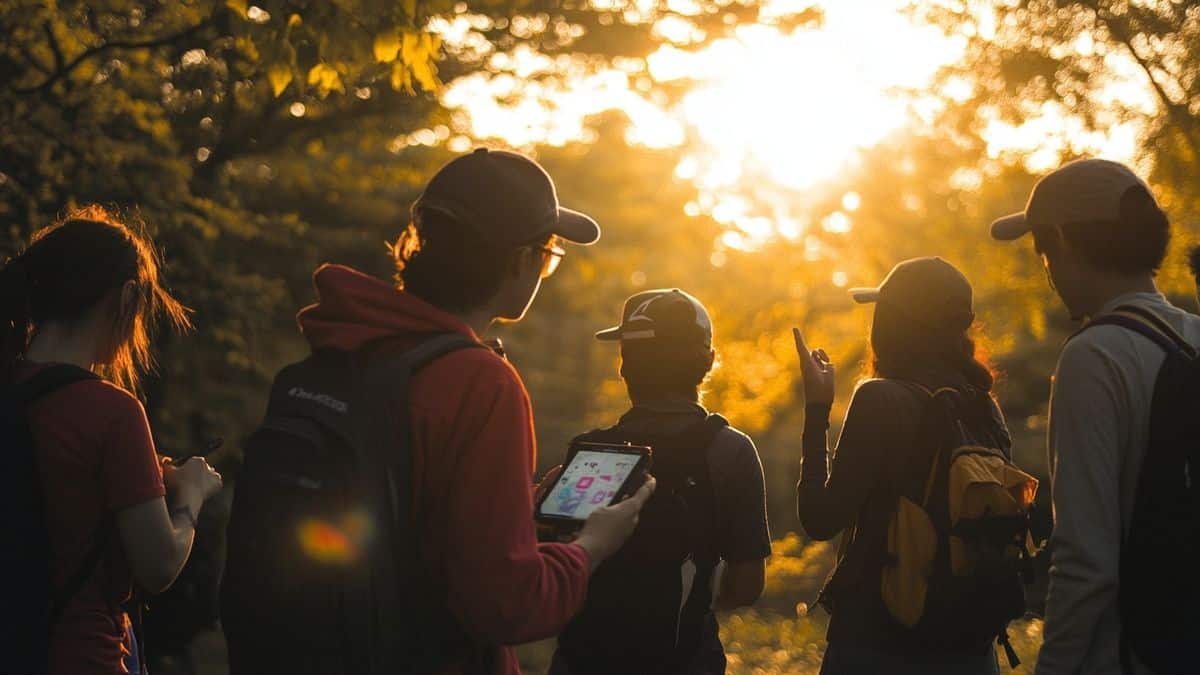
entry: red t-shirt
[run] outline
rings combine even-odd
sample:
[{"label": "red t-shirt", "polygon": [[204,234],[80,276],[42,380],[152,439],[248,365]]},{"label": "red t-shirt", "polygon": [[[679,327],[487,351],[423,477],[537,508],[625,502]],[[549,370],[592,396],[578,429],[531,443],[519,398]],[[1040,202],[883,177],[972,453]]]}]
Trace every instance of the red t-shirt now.
[{"label": "red t-shirt", "polygon": [[[104,516],[165,495],[162,475],[146,415],[141,403],[130,393],[105,381],[84,381],[66,386],[35,401],[29,409],[29,421],[37,451],[38,466],[46,500],[46,512],[52,556],[52,583],[60,589],[81,566],[98,533]],[[127,672],[122,661],[128,652],[128,619],[117,607],[131,596],[132,578],[115,526],[111,531],[107,551],[96,569],[66,608],[51,637],[50,674],[55,675],[108,675]],[[19,380],[31,376],[45,365],[26,363],[17,372]]]}]

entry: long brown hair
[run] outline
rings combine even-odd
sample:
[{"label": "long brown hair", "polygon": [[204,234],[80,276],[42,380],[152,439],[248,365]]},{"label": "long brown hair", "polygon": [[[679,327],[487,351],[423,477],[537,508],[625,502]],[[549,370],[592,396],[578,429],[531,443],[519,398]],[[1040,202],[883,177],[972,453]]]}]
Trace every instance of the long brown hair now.
[{"label": "long brown hair", "polygon": [[0,381],[9,381],[18,362],[23,357],[39,327],[48,322],[72,322],[81,319],[115,291],[119,302],[122,287],[133,280],[136,290],[132,306],[115,308],[105,353],[111,355],[100,367],[100,375],[135,393],[142,375],[154,368],[150,347],[150,331],[161,317],[180,332],[190,328],[189,311],[164,288],[159,277],[160,257],[136,220],[123,220],[102,206],[94,205],[72,211],[64,218],[36,232],[27,247],[0,267]]},{"label": "long brown hair", "polygon": [[978,324],[973,323],[964,329],[944,324],[929,325],[913,322],[912,317],[878,304],[871,330],[869,365],[869,374],[874,377],[912,379],[922,370],[940,368],[962,374],[970,385],[984,391],[991,391],[998,375],[975,338],[979,336]]}]

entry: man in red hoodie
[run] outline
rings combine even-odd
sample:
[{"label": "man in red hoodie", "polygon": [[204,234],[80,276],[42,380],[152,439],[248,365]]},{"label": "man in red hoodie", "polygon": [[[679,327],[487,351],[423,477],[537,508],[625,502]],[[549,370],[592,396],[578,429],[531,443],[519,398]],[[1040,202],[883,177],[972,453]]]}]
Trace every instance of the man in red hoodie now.
[{"label": "man in red hoodie", "polygon": [[[554,636],[584,604],[590,572],[623,544],[634,528],[639,510],[654,489],[653,478],[629,500],[593,513],[573,543],[540,544],[536,541],[531,484],[536,452],[531,403],[520,376],[497,348],[454,350],[413,374],[408,392],[413,475],[412,504],[422,562],[470,644],[465,654],[449,655],[447,673],[520,673],[511,645]],[[314,349],[360,350],[370,343],[405,351],[434,334],[458,333],[480,341],[494,322],[520,320],[542,283],[555,269],[564,254],[559,239],[587,245],[599,239],[599,226],[588,216],[559,206],[552,180],[540,166],[523,155],[480,149],[451,161],[434,176],[413,208],[412,221],[393,248],[400,287],[343,266],[324,265],[314,273],[319,302],[299,312],[299,325]]]}]

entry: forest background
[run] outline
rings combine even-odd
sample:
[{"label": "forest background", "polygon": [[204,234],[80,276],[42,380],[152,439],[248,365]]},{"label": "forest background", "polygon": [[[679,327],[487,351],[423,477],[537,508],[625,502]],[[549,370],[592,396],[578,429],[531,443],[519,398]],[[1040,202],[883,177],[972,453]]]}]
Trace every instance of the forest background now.
[{"label": "forest background", "polygon": [[[763,602],[721,620],[733,673],[815,672],[823,646],[824,614],[807,610],[833,556],[830,546],[808,542],[793,512],[802,413],[789,328],[797,324],[841,366],[836,420],[863,369],[870,314],[850,301],[846,287],[876,284],[893,264],[911,256],[940,254],[959,266],[975,284],[981,343],[1002,375],[997,393],[1014,431],[1018,461],[1044,477],[1046,403],[1056,352],[1072,329],[1028,243],[999,246],[985,237],[989,219],[1020,208],[1037,175],[1069,158],[1097,154],[1129,162],[1148,179],[1175,226],[1174,243],[1159,283],[1176,303],[1196,307],[1182,252],[1196,239],[1200,193],[1200,3],[1164,0],[941,0],[934,2],[756,0],[332,0],[104,0],[94,2],[2,0],[0,21],[0,256],[72,206],[101,201],[141,220],[166,252],[169,284],[194,311],[195,334],[158,340],[160,369],[145,394],[161,452],[179,455],[217,436],[229,441],[212,461],[236,479],[240,442],[259,419],[272,374],[307,351],[292,318],[313,297],[310,272],[322,261],[341,261],[386,279],[392,272],[384,243],[395,239],[423,182],[448,158],[475,145],[514,147],[536,156],[556,179],[563,202],[596,216],[605,230],[598,246],[572,249],[524,322],[498,330],[535,401],[541,470],[559,461],[569,436],[614,419],[626,406],[613,346],[594,342],[590,333],[615,322],[624,297],[644,288],[678,286],[702,298],[713,314],[720,365],[705,387],[704,403],[753,436],[763,459],[775,546]],[[202,672],[220,672],[219,641],[208,631],[191,651]],[[1022,623],[1019,647],[1030,664],[1041,638],[1038,621]],[[531,673],[545,666],[546,643],[521,650]],[[890,62],[901,76],[876,78],[876,67]]]}]

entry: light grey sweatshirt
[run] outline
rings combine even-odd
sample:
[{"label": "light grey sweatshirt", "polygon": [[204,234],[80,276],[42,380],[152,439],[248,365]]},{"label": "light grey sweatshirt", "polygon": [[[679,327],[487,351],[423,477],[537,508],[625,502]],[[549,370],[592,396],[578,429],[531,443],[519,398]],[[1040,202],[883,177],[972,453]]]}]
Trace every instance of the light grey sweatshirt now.
[{"label": "light grey sweatshirt", "polygon": [[[1054,513],[1053,550],[1046,607],[1044,643],[1037,662],[1036,675],[1075,673],[1102,675],[1120,674],[1119,651],[1120,622],[1118,614],[1119,552],[1133,506],[1138,476],[1147,445],[1151,401],[1158,372],[1166,356],[1162,349],[1145,337],[1119,326],[1103,325],[1087,329],[1067,343],[1060,356],[1051,396],[1049,426],[1049,460]],[[1200,346],[1200,318],[1170,304],[1157,293],[1132,293],[1113,299],[1098,316],[1124,305],[1137,305],[1157,312],[1192,344]]]}]

